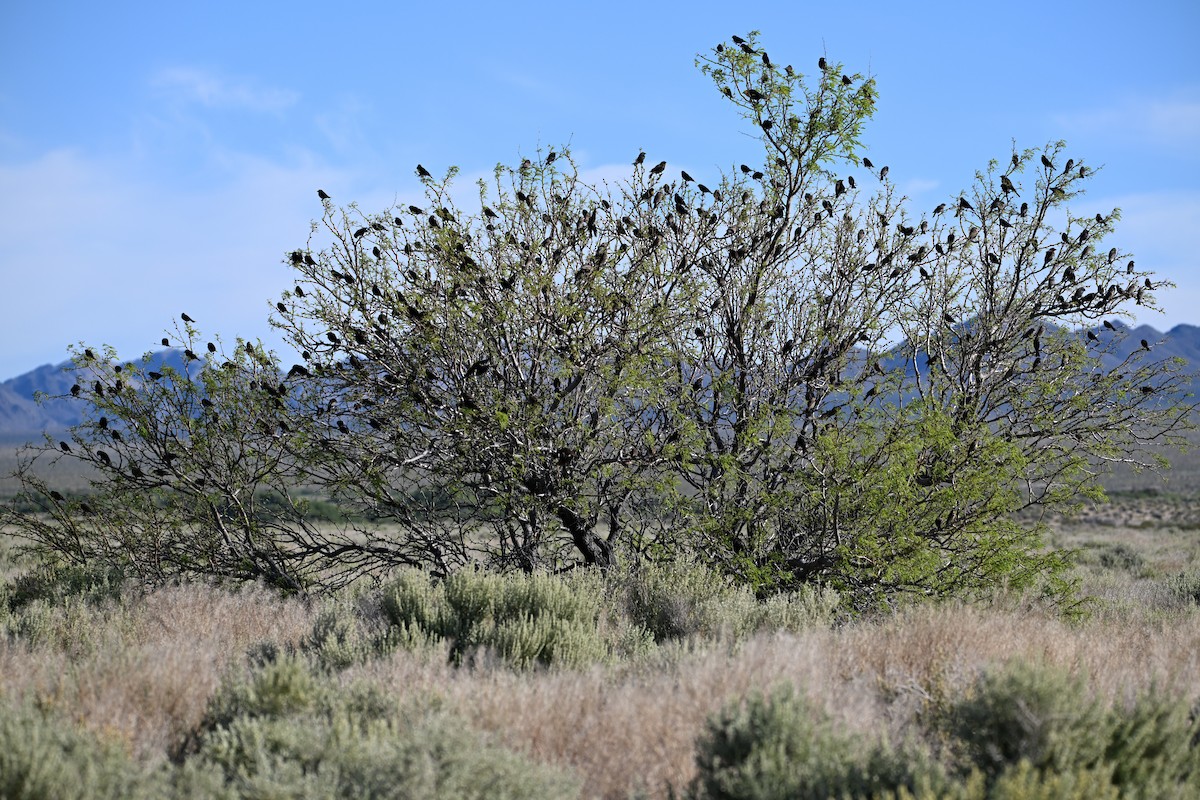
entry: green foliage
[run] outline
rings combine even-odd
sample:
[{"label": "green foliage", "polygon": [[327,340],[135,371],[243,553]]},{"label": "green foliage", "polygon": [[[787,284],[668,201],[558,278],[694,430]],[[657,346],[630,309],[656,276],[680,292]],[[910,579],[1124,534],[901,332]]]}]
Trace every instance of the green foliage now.
[{"label": "green foliage", "polygon": [[863,797],[904,788],[915,791],[932,791],[945,783],[940,768],[919,750],[897,751],[883,744],[870,744],[858,738],[837,732],[831,722],[786,684],[768,697],[756,693],[740,703],[732,704],[708,722],[706,731],[697,744],[698,775],[692,787],[691,797],[730,800],[757,800],[844,797]]},{"label": "green foliage", "polygon": [[609,581],[620,595],[624,612],[633,623],[647,629],[658,642],[677,639],[725,637],[736,640],[761,630],[794,631],[831,622],[841,602],[835,591],[808,585],[795,592],[774,594],[760,601],[748,587],[731,583],[729,578],[695,561],[682,559],[666,563],[644,562],[624,567],[610,576]]},{"label": "green foliage", "polygon": [[502,575],[485,572],[463,571],[435,584],[424,573],[405,571],[383,590],[382,612],[391,629],[390,640],[409,647],[447,640],[456,663],[481,650],[491,651],[507,663],[522,669],[536,665],[581,666],[645,650],[649,637],[638,627],[630,625],[610,607],[601,575],[579,571],[563,577],[541,573]]},{"label": "green foliage", "polygon": [[1200,572],[1194,570],[1187,572],[1179,573],[1168,578],[1166,584],[1169,592],[1183,602],[1191,604],[1200,604]]},{"label": "green foliage", "polygon": [[8,800],[142,800],[157,800],[164,797],[218,799],[233,796],[215,771],[194,765],[181,768],[154,767],[132,760],[120,742],[106,742],[76,728],[69,723],[26,707],[16,707],[0,702],[0,796]]},{"label": "green foliage", "polygon": [[[1073,679],[1059,670],[1015,663],[981,676],[971,695],[954,703],[941,723],[954,738],[961,773],[979,772],[996,792],[1007,780],[1015,787],[1030,779],[1031,772],[1065,781],[1078,779],[1084,786],[1101,774],[1126,797],[1192,797],[1200,790],[1200,724],[1193,711],[1153,693],[1106,710],[1090,695],[1082,678]],[[1013,778],[1014,768],[1024,777]]]},{"label": "green foliage", "polygon": [[1129,798],[1175,798],[1200,797],[1200,702],[1190,708],[1174,699],[1152,692],[1139,698],[1128,708],[1119,703],[1111,710],[1106,721],[1107,744],[1103,756],[1104,764],[1112,769],[1112,783],[1121,788],[1123,796]]},{"label": "green foliage", "polygon": [[1135,571],[1141,569],[1144,564],[1144,560],[1138,552],[1124,543],[1115,543],[1107,545],[1100,549],[1097,557],[1100,565],[1106,569],[1119,569],[1129,571]]},{"label": "green foliage", "polygon": [[1104,713],[1098,701],[1091,697],[1082,678],[1073,679],[1065,673],[1047,668],[1014,663],[1007,668],[986,673],[980,677],[971,695],[954,704],[947,712],[946,728],[956,738],[967,769],[976,768],[992,779],[1024,759],[1038,770],[1061,771],[1074,767],[1096,765],[1103,757],[1105,742],[1096,732],[1103,729]]},{"label": "green foliage", "polygon": [[384,798],[560,798],[578,796],[578,786],[569,776],[508,751],[432,707],[403,710],[375,690],[353,686],[338,690],[312,673],[302,659],[284,659],[263,665],[256,673],[228,684],[215,697],[193,743],[189,764],[218,769],[241,797]]}]

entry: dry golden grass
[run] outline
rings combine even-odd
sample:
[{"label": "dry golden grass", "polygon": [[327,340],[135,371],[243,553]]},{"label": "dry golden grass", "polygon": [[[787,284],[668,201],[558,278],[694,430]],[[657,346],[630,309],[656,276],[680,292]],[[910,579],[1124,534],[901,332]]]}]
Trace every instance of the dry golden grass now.
[{"label": "dry golden grass", "polygon": [[[983,668],[1009,661],[1040,663],[1085,676],[1092,691],[1108,702],[1125,702],[1153,687],[1189,703],[1200,697],[1200,606],[1171,593],[1158,577],[1197,560],[1187,532],[1138,530],[1127,539],[1106,528],[1096,540],[1102,547],[1125,543],[1146,558],[1137,569],[1102,568],[1090,562],[1079,571],[1088,592],[1100,598],[1090,619],[1070,624],[1034,603],[1011,597],[989,606],[931,606],[833,628],[820,627],[798,634],[763,635],[738,644],[702,642],[665,648],[647,659],[591,669],[515,672],[480,655],[472,669],[449,666],[445,650],[403,651],[337,673],[337,681],[371,683],[401,703],[441,706],[536,760],[570,768],[584,781],[586,797],[627,798],[637,790],[656,798],[685,787],[695,774],[695,742],[709,716],[731,701],[788,680],[850,730],[899,738],[919,732],[922,719],[967,691]],[[67,713],[81,725],[147,759],[163,758],[195,728],[223,677],[245,664],[248,649],[269,642],[281,647],[300,642],[313,628],[318,611],[259,589],[237,591],[191,586],[157,590],[147,596],[97,608],[77,604],[49,623],[58,632],[32,647],[20,638],[0,643],[0,698],[27,698]]]},{"label": "dry golden grass", "polygon": [[541,761],[568,766],[584,778],[587,797],[624,798],[637,788],[663,798],[669,785],[679,790],[694,776],[694,745],[707,717],[729,701],[789,680],[849,729],[871,734],[885,729],[894,740],[912,732],[920,715],[965,692],[983,668],[1011,660],[1043,663],[1086,675],[1097,694],[1110,701],[1125,701],[1153,686],[1181,697],[1200,698],[1200,613],[1180,614],[1170,623],[1145,626],[1120,619],[1073,626],[1048,616],[1013,610],[948,607],[921,609],[880,621],[793,635],[762,636],[735,648],[708,646],[691,652],[681,651],[659,663],[605,670],[519,674],[502,669],[455,670],[429,658],[404,653],[343,673],[342,680],[365,680],[403,698],[434,698],[507,744]]},{"label": "dry golden grass", "polygon": [[29,647],[21,641],[0,641],[0,697],[32,700],[41,706],[62,710],[88,729],[126,743],[132,753],[145,757],[166,754],[200,721],[208,700],[230,667],[242,663],[248,648],[259,642],[292,643],[311,629],[312,618],[301,603],[281,600],[261,590],[224,591],[202,586],[165,588],[127,605],[74,612],[84,618],[70,622],[88,640],[66,648],[47,643]]}]

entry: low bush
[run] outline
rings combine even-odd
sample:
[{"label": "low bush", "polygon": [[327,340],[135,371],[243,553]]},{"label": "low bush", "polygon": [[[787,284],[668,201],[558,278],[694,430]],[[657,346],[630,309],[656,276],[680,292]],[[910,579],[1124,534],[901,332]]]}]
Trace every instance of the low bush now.
[{"label": "low bush", "polygon": [[691,797],[700,800],[760,800],[871,796],[903,789],[920,793],[937,793],[945,782],[942,769],[923,751],[912,747],[897,751],[884,743],[869,743],[863,739],[836,731],[831,721],[788,685],[784,685],[768,697],[757,693],[712,717],[697,744],[697,776],[691,788]]},{"label": "low bush", "polygon": [[193,768],[216,769],[245,797],[364,798],[428,798],[454,800],[473,798],[563,798],[578,796],[579,788],[573,777],[500,747],[462,722],[440,712],[434,703],[402,709],[376,689],[360,686],[339,688],[314,673],[302,657],[283,657],[225,685],[213,700],[209,713],[197,732],[189,761]]},{"label": "low bush", "polygon": [[610,582],[622,602],[624,612],[632,622],[649,630],[657,642],[698,637],[739,639],[761,630],[797,630],[831,622],[839,606],[839,595],[831,589],[808,586],[797,592],[775,594],[765,601],[759,601],[748,587],[733,584],[725,577],[695,561],[677,560],[666,564],[647,562],[625,566],[610,576]]},{"label": "low bush", "polygon": [[582,571],[558,577],[542,573],[499,575],[490,573],[460,572],[437,584],[422,573],[406,570],[385,588],[380,609],[387,623],[389,640],[404,647],[419,647],[442,641],[450,642],[452,659],[459,663],[479,650],[490,650],[510,665],[524,669],[535,665],[582,666],[646,650],[651,642],[643,630],[625,620],[611,606],[601,575]]},{"label": "low bush", "polygon": [[168,765],[152,766],[132,759],[120,741],[105,741],[77,728],[70,723],[29,706],[13,706],[0,702],[0,796],[6,800],[142,800],[159,800],[164,797],[185,798],[233,799],[235,795],[216,770],[195,764],[177,768]]}]

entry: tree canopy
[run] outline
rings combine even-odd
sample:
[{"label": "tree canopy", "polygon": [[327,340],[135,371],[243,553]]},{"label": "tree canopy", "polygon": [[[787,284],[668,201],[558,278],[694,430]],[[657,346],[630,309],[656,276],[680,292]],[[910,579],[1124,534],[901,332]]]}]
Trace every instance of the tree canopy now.
[{"label": "tree canopy", "polygon": [[[761,162],[696,177],[642,151],[625,179],[589,184],[568,148],[551,148],[496,170],[467,203],[452,178],[417,165],[425,201],[368,214],[319,194],[323,212],[307,244],[286,256],[297,277],[271,318],[304,359],[285,372],[272,354],[241,340],[164,377],[78,352],[79,399],[95,410],[65,450],[49,440],[39,455],[85,459],[98,469],[95,500],[55,498],[28,468],[23,476],[50,516],[5,512],[28,537],[73,558],[124,560],[153,581],[181,573],[264,578],[292,588],[315,587],[409,563],[443,574],[477,564],[506,571],[609,565],[618,557],[668,559],[688,552],[762,593],[828,583],[863,609],[905,597],[959,596],[1032,583],[1062,571],[1062,557],[1043,548],[1040,525],[1013,516],[1025,509],[1062,510],[1101,492],[1097,477],[1106,462],[1152,463],[1148,442],[1178,443],[1189,424],[1181,365],[1156,356],[1149,342],[1125,359],[1110,359],[1120,335],[1086,338],[1079,328],[1154,302],[1167,285],[1108,242],[1120,217],[1115,208],[1075,215],[1092,169],[1060,144],[1008,153],[976,173],[971,186],[930,209],[917,209],[866,152],[861,135],[876,106],[875,80],[822,60],[808,71],[777,63],[751,33],[697,56],[697,64],[762,145]],[[312,523],[298,488],[318,489],[354,514],[337,525]],[[187,321],[173,343],[196,351],[200,333]]]}]

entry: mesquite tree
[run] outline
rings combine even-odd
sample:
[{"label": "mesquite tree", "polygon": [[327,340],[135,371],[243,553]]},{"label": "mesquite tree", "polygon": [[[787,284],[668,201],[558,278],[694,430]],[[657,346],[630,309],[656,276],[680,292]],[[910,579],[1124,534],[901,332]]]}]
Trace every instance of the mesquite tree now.
[{"label": "mesquite tree", "polygon": [[[471,214],[458,209],[448,193],[449,178],[437,182],[421,168],[428,202],[358,219],[327,204],[321,228],[332,244],[316,253],[298,250],[290,257],[301,279],[278,306],[277,323],[306,355],[309,369],[329,391],[324,410],[337,418],[332,424],[310,415],[329,431],[334,464],[352,465],[337,482],[343,496],[359,501],[376,517],[393,519],[427,543],[439,566],[448,570],[472,561],[525,569],[573,561],[608,566],[622,534],[647,522],[638,504],[662,476],[673,433],[662,411],[666,403],[663,369],[672,359],[670,336],[691,285],[672,260],[655,180],[634,181],[619,194],[581,182],[568,153],[551,153],[513,169],[497,168],[493,186],[481,186],[481,206]],[[441,502],[435,513],[412,514],[414,492]]]},{"label": "mesquite tree", "polygon": [[[1157,357],[1150,342],[1122,357],[1121,330],[1076,331],[1136,305],[1154,308],[1158,282],[1109,242],[1119,212],[1070,213],[1091,173],[1058,145],[1012,153],[976,175],[973,186],[930,209],[916,209],[865,152],[861,136],[875,104],[875,82],[821,59],[810,73],[774,62],[751,33],[698,57],[698,65],[762,141],[762,161],[696,177],[641,152],[627,179],[594,185],[584,182],[568,149],[542,151],[480,184],[478,201],[455,202],[452,168],[440,179],[419,165],[425,199],[371,215],[338,207],[322,192],[323,214],[306,246],[287,256],[298,277],[272,318],[304,358],[278,381],[241,347],[228,368],[204,367],[201,391],[179,380],[180,401],[136,405],[133,396],[168,385],[133,381],[122,425],[141,446],[113,463],[156,463],[173,496],[187,497],[208,561],[297,584],[406,563],[444,573],[472,564],[523,570],[611,564],[618,551],[665,559],[687,550],[765,593],[816,581],[835,585],[860,608],[904,596],[970,595],[1004,583],[1021,586],[1062,570],[1063,558],[1043,550],[1038,526],[1013,517],[1021,509],[1063,509],[1098,491],[1097,470],[1108,460],[1150,464],[1147,443],[1177,442],[1189,422],[1179,365]],[[245,454],[230,441],[269,456],[269,468],[180,493],[183,450],[149,445],[165,436],[241,465]],[[319,487],[359,513],[361,522],[334,534],[309,525],[288,493],[298,485]],[[241,518],[278,521],[230,527],[221,493],[249,502],[264,487],[287,500],[274,517],[241,510]],[[75,433],[79,451],[94,464],[104,432],[91,421]],[[130,486],[125,467],[101,463],[104,487]],[[72,542],[25,523],[33,536],[68,551]],[[85,388],[81,397],[107,409],[122,393],[94,396]],[[146,529],[142,516],[115,527]]]}]

